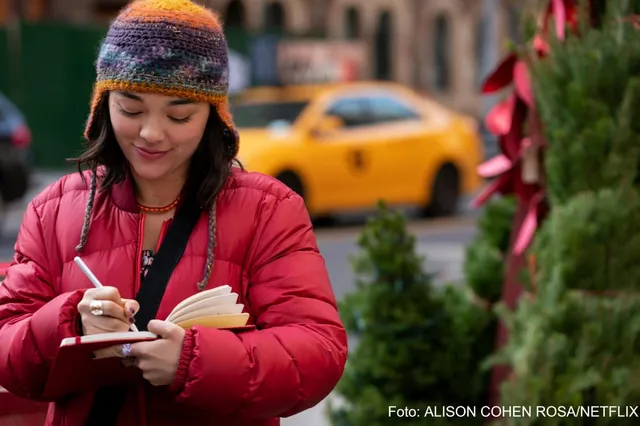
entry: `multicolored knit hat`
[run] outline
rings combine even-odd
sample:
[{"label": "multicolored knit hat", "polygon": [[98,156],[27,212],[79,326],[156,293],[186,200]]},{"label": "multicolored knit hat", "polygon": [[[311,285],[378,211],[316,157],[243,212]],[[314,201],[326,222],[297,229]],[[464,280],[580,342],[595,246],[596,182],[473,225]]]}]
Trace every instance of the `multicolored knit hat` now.
[{"label": "multicolored knit hat", "polygon": [[136,0],[123,9],[111,26],[101,48],[97,64],[97,81],[94,88],[90,115],[85,131],[85,138],[90,139],[94,124],[94,114],[97,106],[109,91],[123,91],[155,93],[209,103],[215,107],[222,121],[233,136],[230,140],[233,146],[225,147],[234,158],[238,149],[238,136],[230,113],[228,100],[229,72],[227,45],[220,22],[214,12],[189,0]]}]

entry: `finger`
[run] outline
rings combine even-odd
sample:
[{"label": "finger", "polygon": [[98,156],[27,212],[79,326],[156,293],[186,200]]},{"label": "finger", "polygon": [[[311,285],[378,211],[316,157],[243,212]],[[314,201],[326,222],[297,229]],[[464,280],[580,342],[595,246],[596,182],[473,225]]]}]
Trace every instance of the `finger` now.
[{"label": "finger", "polygon": [[112,357],[123,358],[130,357],[130,353],[129,353],[131,345],[123,344],[119,345],[116,345],[94,351],[95,359],[114,358]]},{"label": "finger", "polygon": [[153,348],[155,341],[149,341],[147,342],[142,342],[132,343],[130,348],[127,351],[130,357],[139,358],[137,359],[148,357],[148,355],[154,352]]},{"label": "finger", "polygon": [[126,367],[132,367],[136,366],[136,358],[130,357],[125,357],[127,358],[122,358],[121,363]]},{"label": "finger", "polygon": [[130,322],[129,320],[130,316],[126,313],[122,305],[109,300],[102,300],[102,307],[104,314],[102,315],[118,319],[126,323]]},{"label": "finger", "polygon": [[122,306],[123,304],[121,297],[120,299],[119,291],[114,287],[105,287],[101,288],[95,288],[86,290],[82,299],[76,308],[81,311],[87,311],[92,301],[97,300],[108,300]]},{"label": "finger", "polygon": [[127,316],[132,317],[139,311],[140,307],[139,303],[135,300],[129,299],[125,299],[123,298],[124,305],[124,309]]},{"label": "finger", "polygon": [[180,327],[172,323],[166,321],[156,320],[151,320],[147,326],[148,331],[158,335],[165,339],[169,339],[174,336],[181,330]]},{"label": "finger", "polygon": [[[125,322],[129,323],[130,316],[125,314],[125,312],[122,306],[112,301],[108,300],[99,300],[99,299],[94,301],[100,301],[103,314],[98,316],[106,317],[110,317],[118,319]],[[80,313],[86,314],[93,315],[90,304],[79,307]]]},{"label": "finger", "polygon": [[102,359],[118,357],[117,353],[115,349],[107,348],[103,349],[97,350],[92,354],[94,355],[94,359]]},{"label": "finger", "polygon": [[[89,314],[82,316],[82,322],[86,329],[90,327],[98,332],[102,333],[107,332],[123,332],[128,330],[130,326],[128,321],[124,322],[126,321],[106,316],[97,316]],[[88,334],[97,334],[92,332]]]},{"label": "finger", "polygon": [[119,305],[123,305],[123,302],[118,289],[115,287],[104,286],[106,287],[95,288],[87,290],[85,294],[96,300],[109,300]]}]

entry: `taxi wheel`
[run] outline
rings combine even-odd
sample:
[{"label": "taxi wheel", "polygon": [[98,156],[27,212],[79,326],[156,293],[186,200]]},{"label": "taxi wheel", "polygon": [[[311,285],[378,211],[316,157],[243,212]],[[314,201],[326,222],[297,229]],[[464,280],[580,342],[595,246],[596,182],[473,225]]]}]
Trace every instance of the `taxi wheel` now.
[{"label": "taxi wheel", "polygon": [[304,199],[305,197],[304,187],[299,177],[295,173],[287,171],[277,175],[275,178],[284,184]]},{"label": "taxi wheel", "polygon": [[429,216],[449,216],[454,214],[458,211],[458,207],[460,198],[460,179],[458,170],[452,164],[447,164],[439,170],[432,185],[431,198],[425,212]]}]

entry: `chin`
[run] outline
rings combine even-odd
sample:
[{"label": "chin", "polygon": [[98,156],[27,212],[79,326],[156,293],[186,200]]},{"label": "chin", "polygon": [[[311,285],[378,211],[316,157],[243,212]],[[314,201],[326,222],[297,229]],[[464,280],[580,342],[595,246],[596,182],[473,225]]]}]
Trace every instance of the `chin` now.
[{"label": "chin", "polygon": [[142,179],[151,181],[155,180],[159,180],[165,177],[170,174],[168,168],[161,166],[157,164],[141,164],[131,163],[131,167],[134,174],[138,177]]}]

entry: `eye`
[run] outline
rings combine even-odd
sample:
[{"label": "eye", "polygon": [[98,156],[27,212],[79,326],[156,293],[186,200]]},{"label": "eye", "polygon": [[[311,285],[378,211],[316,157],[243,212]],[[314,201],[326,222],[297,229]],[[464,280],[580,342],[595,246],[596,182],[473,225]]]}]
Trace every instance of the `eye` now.
[{"label": "eye", "polygon": [[142,113],[140,112],[132,112],[128,111],[121,107],[119,107],[119,110],[122,115],[129,117],[134,117]]},{"label": "eye", "polygon": [[174,122],[177,123],[186,123],[190,121],[192,117],[193,116],[187,116],[183,118],[178,118],[170,116],[169,115],[169,119]]}]

